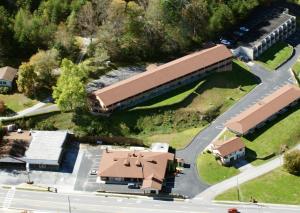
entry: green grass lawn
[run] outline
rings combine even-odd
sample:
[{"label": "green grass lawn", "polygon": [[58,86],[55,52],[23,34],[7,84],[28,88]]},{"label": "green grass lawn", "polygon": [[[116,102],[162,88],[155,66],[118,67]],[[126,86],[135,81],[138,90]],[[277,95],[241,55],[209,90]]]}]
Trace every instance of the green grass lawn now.
[{"label": "green grass lawn", "polygon": [[[62,118],[53,114],[46,118],[41,118],[54,123],[55,128],[61,128],[72,127],[75,132],[85,133],[89,135],[103,135],[142,138],[146,144],[159,141],[166,141],[176,148],[182,148],[204,127],[212,120],[225,111],[256,86],[257,82],[254,75],[250,73],[248,67],[241,62],[235,60],[233,64],[233,71],[214,73],[202,80],[181,88],[179,88],[163,96],[157,97],[134,108],[125,111],[115,112],[109,117],[94,116],[87,112],[82,111],[64,119],[61,125],[57,126],[55,120]],[[35,120],[34,125],[38,124],[38,116]]]},{"label": "green grass lawn", "polygon": [[[300,177],[292,175],[287,172],[282,169],[284,168],[280,168],[273,171],[258,178],[240,185],[240,201],[249,202],[252,196],[254,198],[259,202],[270,203],[289,204],[293,204],[300,205]],[[219,195],[214,199],[218,200],[228,200],[233,201],[238,200],[237,188],[232,188],[224,193]]]},{"label": "green grass lawn", "polygon": [[300,80],[300,57],[297,62],[296,62],[292,68],[293,72],[294,72],[296,77],[298,80],[299,82]]},{"label": "green grass lawn", "polygon": [[172,147],[176,149],[181,149],[185,148],[187,144],[189,144],[194,137],[205,127],[203,126],[204,127],[197,128],[193,128],[189,129],[179,132],[175,133],[163,134],[158,134],[150,136],[142,137],[140,138],[143,139],[145,142],[145,144],[149,145],[156,142],[160,142],[167,143]]},{"label": "green grass lawn", "polygon": [[292,55],[293,51],[293,47],[290,45],[286,43],[282,42],[278,42],[265,51],[258,59],[259,62],[263,62],[261,63],[267,68],[271,70],[274,70]]},{"label": "green grass lawn", "polygon": [[[247,136],[243,138],[243,142],[244,141],[248,150],[246,150],[247,156],[250,160],[255,160],[251,162],[254,165],[259,165],[266,162],[266,160],[262,159],[272,154],[278,155],[280,150],[281,145],[286,145],[290,148],[294,146],[300,142],[300,107],[297,106],[289,110],[286,114],[282,115],[265,126],[262,129],[258,130],[252,135]],[[254,158],[256,154],[256,159]]]},{"label": "green grass lawn", "polygon": [[236,137],[236,134],[235,134],[228,130],[226,130],[217,138],[220,140],[226,141],[227,140],[231,138]]},{"label": "green grass lawn", "polygon": [[10,110],[14,112],[18,112],[25,109],[30,107],[38,103],[36,100],[33,100],[27,97],[20,93],[17,93],[13,94],[8,94],[6,95],[0,94],[0,100],[3,100],[5,103],[6,107]]},{"label": "green grass lawn", "polygon": [[197,161],[197,165],[198,171],[202,171],[199,174],[202,180],[209,184],[214,184],[222,181],[238,174],[239,170],[233,167],[226,167],[221,165],[216,161],[214,156],[213,155],[208,153],[205,153],[198,156]]},{"label": "green grass lawn", "polygon": [[190,96],[192,93],[196,92],[197,89],[201,87],[201,85],[206,81],[204,80],[197,84],[193,84],[193,87],[187,86],[183,87],[171,92],[161,96],[160,97],[153,100],[151,100],[145,103],[141,106],[140,106],[133,108],[133,110],[140,109],[148,109],[162,107],[169,106],[180,103]]}]

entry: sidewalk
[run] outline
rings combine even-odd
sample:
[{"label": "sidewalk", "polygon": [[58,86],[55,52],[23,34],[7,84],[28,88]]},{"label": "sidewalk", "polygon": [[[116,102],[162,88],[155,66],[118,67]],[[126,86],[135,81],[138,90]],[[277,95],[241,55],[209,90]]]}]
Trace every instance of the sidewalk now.
[{"label": "sidewalk", "polygon": [[17,113],[18,114],[10,117],[0,117],[0,121],[3,120],[7,120],[15,118],[18,118],[26,115],[32,113],[38,109],[44,106],[46,104],[41,102],[40,102],[35,105],[31,107]]},{"label": "sidewalk", "polygon": [[[237,186],[237,184],[241,184],[265,174],[279,167],[283,164],[283,155],[282,155],[260,166],[252,167],[249,168],[244,171],[238,175],[216,184],[210,187],[198,195],[192,200],[195,202],[199,202],[197,201],[205,202],[209,203],[210,202],[218,195],[224,192],[229,189]],[[293,148],[294,149],[300,149],[300,144]]]}]

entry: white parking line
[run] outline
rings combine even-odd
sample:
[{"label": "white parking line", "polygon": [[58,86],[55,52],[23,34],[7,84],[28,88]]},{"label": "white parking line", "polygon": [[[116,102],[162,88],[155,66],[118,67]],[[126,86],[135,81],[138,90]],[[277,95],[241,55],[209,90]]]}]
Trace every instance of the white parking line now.
[{"label": "white parking line", "polygon": [[7,193],[5,199],[3,203],[3,206],[1,206],[5,209],[9,209],[11,205],[11,203],[14,197],[16,189],[14,188],[16,187],[12,187]]},{"label": "white parking line", "polygon": [[224,127],[222,126],[217,126],[214,128],[222,130]]}]

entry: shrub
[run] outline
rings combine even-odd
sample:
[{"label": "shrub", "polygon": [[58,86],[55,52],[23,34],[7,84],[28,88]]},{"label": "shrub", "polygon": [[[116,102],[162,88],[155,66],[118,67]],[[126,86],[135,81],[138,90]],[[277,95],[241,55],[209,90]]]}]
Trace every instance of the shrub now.
[{"label": "shrub", "polygon": [[1,86],[0,89],[0,94],[7,94],[10,90],[10,88],[6,86]]},{"label": "shrub", "polygon": [[0,114],[4,112],[5,110],[5,105],[4,101],[0,100]]},{"label": "shrub", "polygon": [[284,165],[283,165],[286,170],[291,174],[298,175],[300,174],[300,150],[292,150],[294,151],[287,152],[284,156]]},{"label": "shrub", "polygon": [[57,130],[57,129],[53,124],[46,121],[43,121],[39,123],[35,126],[37,128],[35,129],[42,130]]}]

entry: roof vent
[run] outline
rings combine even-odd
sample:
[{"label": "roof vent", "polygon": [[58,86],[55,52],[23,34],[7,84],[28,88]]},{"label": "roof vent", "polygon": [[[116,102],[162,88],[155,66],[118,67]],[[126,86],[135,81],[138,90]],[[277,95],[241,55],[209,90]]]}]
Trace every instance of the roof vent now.
[{"label": "roof vent", "polygon": [[130,166],[130,162],[129,158],[126,158],[124,161],[124,165],[126,166]]},{"label": "roof vent", "polygon": [[142,165],[140,160],[138,159],[135,163],[135,164],[137,167],[141,167]]}]

